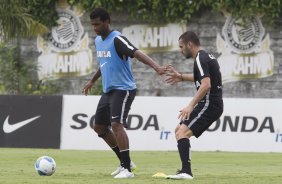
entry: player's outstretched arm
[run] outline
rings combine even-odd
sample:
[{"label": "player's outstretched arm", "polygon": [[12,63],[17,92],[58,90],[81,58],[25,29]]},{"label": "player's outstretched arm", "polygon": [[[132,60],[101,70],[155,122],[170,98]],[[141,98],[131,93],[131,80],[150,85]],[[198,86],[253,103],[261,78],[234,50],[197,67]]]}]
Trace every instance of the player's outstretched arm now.
[{"label": "player's outstretched arm", "polygon": [[151,67],[160,75],[164,74],[165,73],[164,69],[165,68],[161,66],[157,63],[151,58],[140,50],[136,50],[133,55],[133,57],[137,59],[143,63],[150,66]]},{"label": "player's outstretched arm", "polygon": [[166,65],[165,68],[166,75],[167,77],[165,81],[170,84],[172,85],[178,83],[176,82],[185,81],[194,81],[194,78],[193,74],[183,74],[175,70],[173,66],[171,65]]}]

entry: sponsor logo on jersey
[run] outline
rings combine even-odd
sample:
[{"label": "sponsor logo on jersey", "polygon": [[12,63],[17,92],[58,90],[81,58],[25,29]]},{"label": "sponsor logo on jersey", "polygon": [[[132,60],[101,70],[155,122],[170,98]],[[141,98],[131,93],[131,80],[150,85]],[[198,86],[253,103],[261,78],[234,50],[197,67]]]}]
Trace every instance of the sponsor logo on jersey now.
[{"label": "sponsor logo on jersey", "polygon": [[97,51],[97,57],[103,58],[106,57],[106,58],[111,57],[111,52],[109,51]]}]

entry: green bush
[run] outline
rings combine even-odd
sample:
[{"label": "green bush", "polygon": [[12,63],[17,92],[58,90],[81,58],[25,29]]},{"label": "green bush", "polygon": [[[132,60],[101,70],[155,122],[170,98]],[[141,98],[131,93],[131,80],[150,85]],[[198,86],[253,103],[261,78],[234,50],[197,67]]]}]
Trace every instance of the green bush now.
[{"label": "green bush", "polygon": [[52,95],[56,94],[61,91],[60,87],[56,81],[48,81],[44,82],[38,80],[36,76],[34,76],[37,72],[37,65],[31,62],[22,62],[20,59],[19,51],[18,47],[6,45],[4,43],[0,43],[0,94],[4,94],[27,95]]}]

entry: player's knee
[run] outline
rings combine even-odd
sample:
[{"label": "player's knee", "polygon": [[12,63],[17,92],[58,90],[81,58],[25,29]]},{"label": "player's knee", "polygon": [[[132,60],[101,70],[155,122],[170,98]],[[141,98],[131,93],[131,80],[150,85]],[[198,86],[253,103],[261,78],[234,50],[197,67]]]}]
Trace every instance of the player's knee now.
[{"label": "player's knee", "polygon": [[179,128],[175,130],[175,136],[176,140],[178,140],[182,137],[182,133],[180,129]]},{"label": "player's knee", "polygon": [[175,137],[177,141],[181,138],[181,134],[177,131],[175,134]]},{"label": "player's knee", "polygon": [[101,130],[101,129],[98,125],[94,124],[92,127],[94,131],[98,134]]},{"label": "player's knee", "polygon": [[105,137],[109,132],[110,131],[108,127],[98,125],[94,124],[93,129],[98,135],[100,137]]},{"label": "player's knee", "polygon": [[189,139],[193,134],[191,130],[189,128],[188,130],[184,129],[186,130],[179,128],[176,132],[175,134],[176,140],[181,140],[179,139],[185,138]]},{"label": "player's knee", "polygon": [[180,125],[177,125],[175,129],[175,136],[180,127]]},{"label": "player's knee", "polygon": [[124,128],[122,124],[117,122],[112,122],[111,127],[112,125],[112,130],[115,132],[119,132],[124,130]]},{"label": "player's knee", "polygon": [[175,133],[175,137],[177,141],[180,133],[179,132],[180,125],[177,125],[174,132]]},{"label": "player's knee", "polygon": [[191,129],[188,129],[187,133],[186,131],[186,136],[189,138],[193,136],[193,131],[192,133]]},{"label": "player's knee", "polygon": [[98,135],[98,137],[102,138],[107,136],[110,132],[110,130],[108,128],[106,129],[102,132],[97,133]]}]

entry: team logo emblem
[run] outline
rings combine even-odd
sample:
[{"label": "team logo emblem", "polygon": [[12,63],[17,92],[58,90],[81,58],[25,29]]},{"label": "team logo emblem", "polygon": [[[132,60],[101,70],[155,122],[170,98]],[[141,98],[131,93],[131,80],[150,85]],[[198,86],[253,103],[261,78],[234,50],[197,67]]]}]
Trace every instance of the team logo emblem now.
[{"label": "team logo emblem", "polygon": [[234,17],[229,16],[223,28],[223,35],[226,42],[232,49],[234,52],[239,53],[249,53],[253,52],[258,48],[264,34],[264,29],[262,26],[260,19],[257,17],[252,17],[245,21],[245,22],[240,19],[232,18]]},{"label": "team logo emblem", "polygon": [[57,11],[60,18],[57,20],[58,26],[52,28],[46,39],[38,35],[37,42],[37,47],[40,54],[38,58],[38,77],[40,80],[47,79],[55,79],[67,77],[73,77],[89,75],[93,70],[92,52],[89,46],[89,41],[88,34],[84,32],[84,30],[82,26],[79,17],[83,16],[83,11],[75,7],[71,9],[65,2],[59,4]]},{"label": "team logo emblem", "polygon": [[57,21],[59,25],[57,27],[53,27],[51,32],[48,36],[48,40],[54,50],[59,51],[63,51],[67,52],[68,51],[75,50],[78,45],[81,38],[83,32],[83,28],[80,21],[77,16],[75,16],[73,12],[67,9],[63,10],[62,9],[58,9],[57,11],[59,16],[60,17],[58,21]]},{"label": "team logo emblem", "polygon": [[218,60],[221,70],[223,83],[224,82],[238,81],[244,79],[261,78],[273,75],[274,60],[274,56],[272,51],[270,48],[270,41],[269,34],[265,32],[259,17],[251,17],[244,21],[241,19],[235,18],[230,15],[226,15],[227,19],[222,29],[222,34],[217,33],[216,44],[218,53],[220,53]]}]

